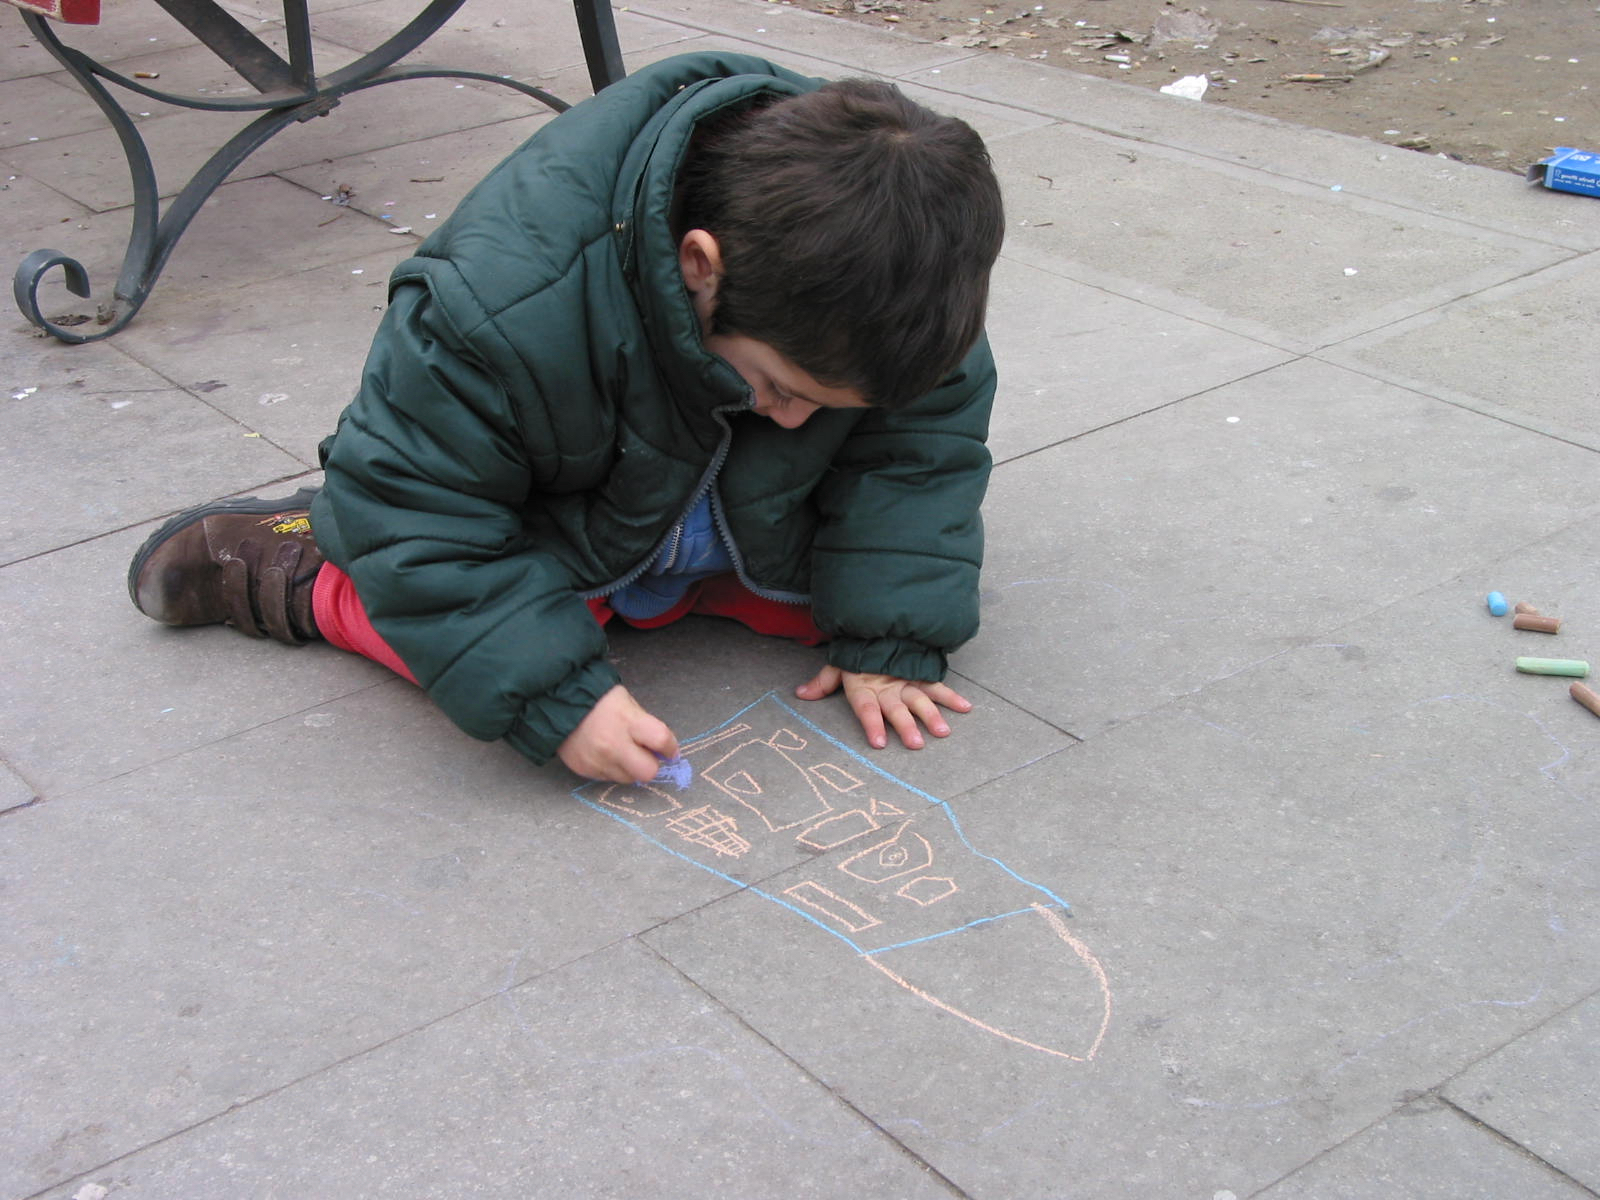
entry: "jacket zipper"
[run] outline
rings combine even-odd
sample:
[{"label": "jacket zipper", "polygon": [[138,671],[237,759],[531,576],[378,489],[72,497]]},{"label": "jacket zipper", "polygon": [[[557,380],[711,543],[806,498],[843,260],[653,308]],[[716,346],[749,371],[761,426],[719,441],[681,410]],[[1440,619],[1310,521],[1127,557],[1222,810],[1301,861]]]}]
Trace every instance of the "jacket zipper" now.
[{"label": "jacket zipper", "polygon": [[804,605],[811,601],[809,595],[764,588],[755,584],[747,574],[742,558],[728,528],[718,495],[714,491],[711,496],[711,507],[715,526],[729,552],[736,576],[746,589],[763,598],[787,604]]},{"label": "jacket zipper", "polygon": [[677,556],[681,547],[682,537],[686,522],[686,516],[674,525],[669,537],[669,544],[661,553],[661,568],[664,573],[670,570],[675,564]]},{"label": "jacket zipper", "polygon": [[[744,405],[719,407],[714,414],[724,429],[717,451],[684,510],[669,532],[646,557],[643,562],[612,583],[578,593],[585,600],[604,597],[629,586],[642,576],[670,544],[672,556],[676,555],[684,522],[711,486],[731,447],[732,431],[726,413],[744,411],[754,406],[754,398],[752,394]],[[711,508],[715,527],[729,553],[736,576],[744,587],[760,597],[782,603],[800,605],[809,604],[809,595],[759,587],[748,575],[741,555],[731,535],[717,493],[711,491]]]}]

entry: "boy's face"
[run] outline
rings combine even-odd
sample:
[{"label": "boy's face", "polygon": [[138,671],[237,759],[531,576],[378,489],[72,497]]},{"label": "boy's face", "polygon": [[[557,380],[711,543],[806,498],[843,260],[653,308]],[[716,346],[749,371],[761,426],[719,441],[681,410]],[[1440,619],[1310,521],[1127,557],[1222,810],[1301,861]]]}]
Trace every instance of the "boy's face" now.
[{"label": "boy's face", "polygon": [[705,348],[725,359],[752,389],[755,397],[754,411],[785,428],[799,428],[820,408],[866,408],[869,404],[858,391],[827,386],[768,344],[742,334],[712,334],[705,338]]},{"label": "boy's face", "polygon": [[708,350],[720,356],[750,385],[755,397],[754,411],[785,428],[800,428],[819,408],[864,408],[870,405],[858,391],[825,385],[769,344],[743,334],[710,333],[723,269],[720,248],[714,237],[705,230],[695,229],[684,234],[679,249],[679,265]]}]

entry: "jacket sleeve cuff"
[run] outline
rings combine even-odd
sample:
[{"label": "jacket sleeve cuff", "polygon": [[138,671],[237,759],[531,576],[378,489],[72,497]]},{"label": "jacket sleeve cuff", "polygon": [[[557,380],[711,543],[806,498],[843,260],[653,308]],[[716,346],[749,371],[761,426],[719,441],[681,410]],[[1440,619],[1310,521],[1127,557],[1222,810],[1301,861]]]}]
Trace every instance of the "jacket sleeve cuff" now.
[{"label": "jacket sleeve cuff", "polygon": [[842,670],[866,674],[882,674],[901,679],[928,682],[943,681],[947,672],[947,657],[943,651],[899,639],[866,639],[839,637],[829,643],[828,662]]},{"label": "jacket sleeve cuff", "polygon": [[551,692],[528,704],[503,737],[506,742],[537,765],[544,765],[554,758],[561,744],[609,690],[620,683],[620,677],[614,667],[603,658],[587,663]]}]

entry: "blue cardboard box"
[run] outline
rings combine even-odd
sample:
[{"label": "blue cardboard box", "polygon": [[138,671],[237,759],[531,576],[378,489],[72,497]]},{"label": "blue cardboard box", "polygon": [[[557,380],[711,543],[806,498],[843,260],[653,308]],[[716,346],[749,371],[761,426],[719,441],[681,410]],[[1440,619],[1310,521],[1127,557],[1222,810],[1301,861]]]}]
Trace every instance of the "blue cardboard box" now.
[{"label": "blue cardboard box", "polygon": [[1554,155],[1527,168],[1527,179],[1551,189],[1600,197],[1600,153],[1557,146]]}]

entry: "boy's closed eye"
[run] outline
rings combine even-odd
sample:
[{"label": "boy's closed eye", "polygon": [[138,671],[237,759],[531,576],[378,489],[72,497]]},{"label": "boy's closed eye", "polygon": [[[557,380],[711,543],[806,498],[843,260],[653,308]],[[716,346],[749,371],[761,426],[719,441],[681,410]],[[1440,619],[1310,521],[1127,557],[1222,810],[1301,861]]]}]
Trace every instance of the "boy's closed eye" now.
[{"label": "boy's closed eye", "polygon": [[818,381],[771,346],[743,335],[722,333],[705,337],[706,348],[724,359],[750,386],[756,397],[753,411],[776,421],[787,428],[797,428],[820,408],[851,408],[868,406],[865,399],[856,389],[831,386]]}]

